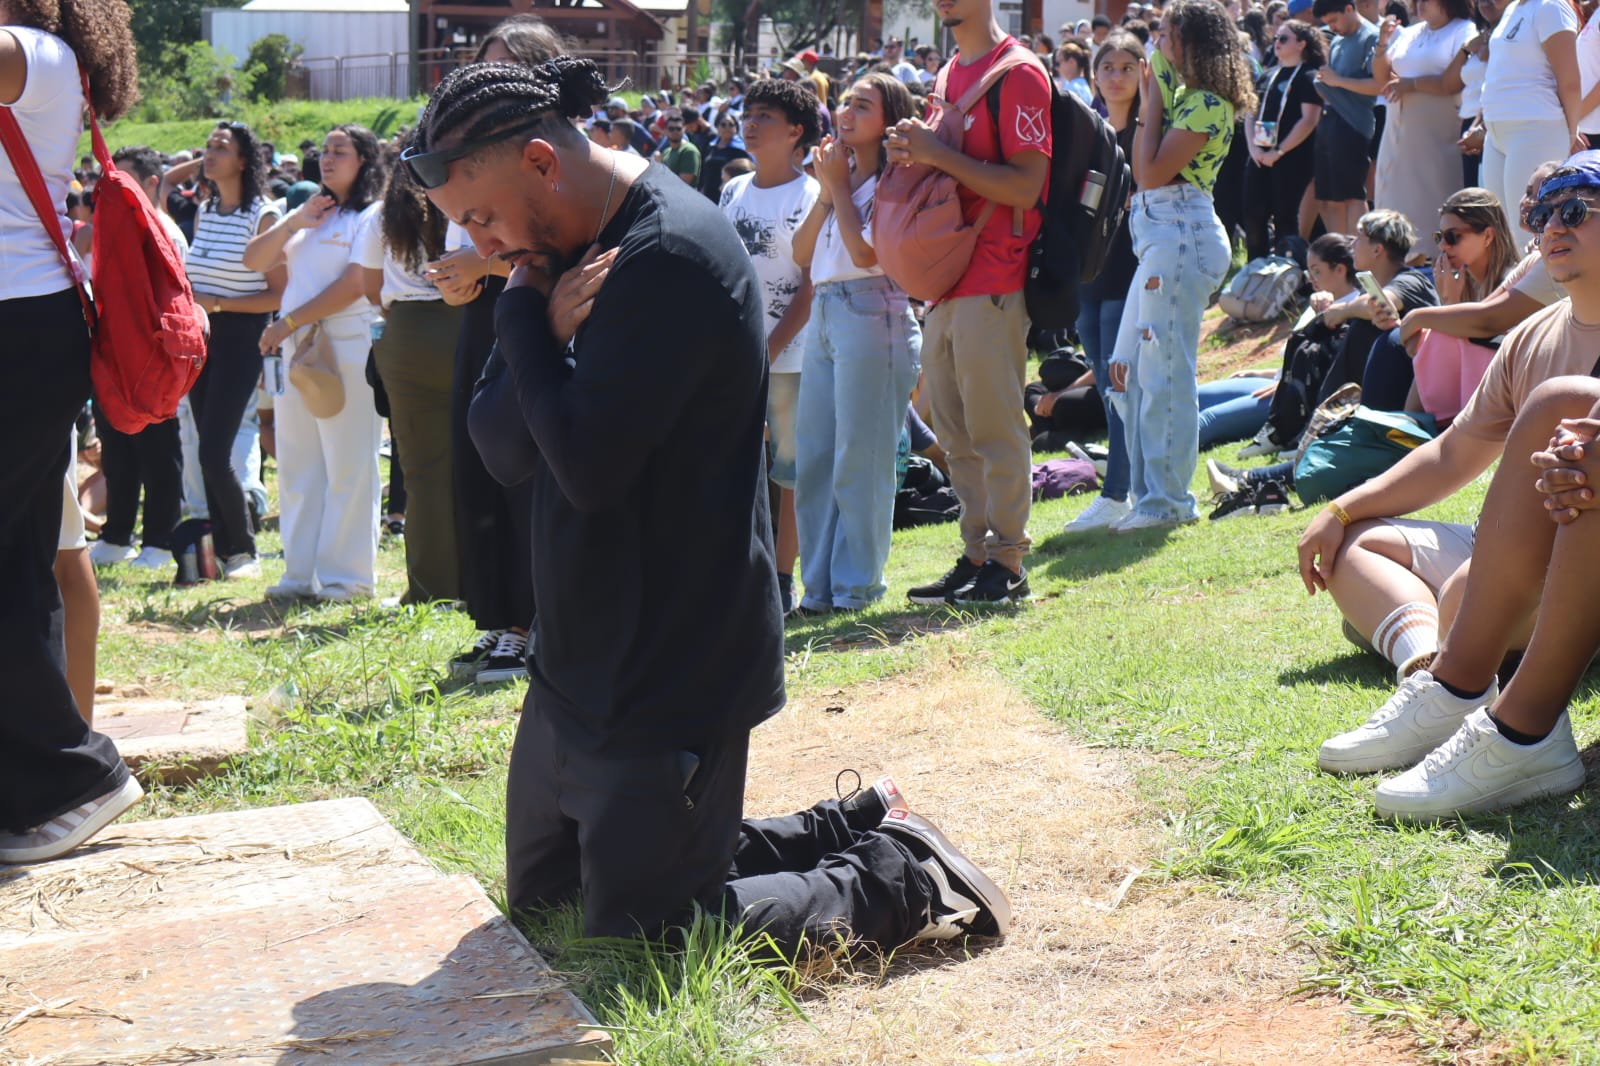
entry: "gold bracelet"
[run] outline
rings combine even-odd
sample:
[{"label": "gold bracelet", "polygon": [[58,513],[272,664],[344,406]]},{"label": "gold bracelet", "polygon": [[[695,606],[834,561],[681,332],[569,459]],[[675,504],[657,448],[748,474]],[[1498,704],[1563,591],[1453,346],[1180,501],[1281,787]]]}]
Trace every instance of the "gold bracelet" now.
[{"label": "gold bracelet", "polygon": [[287,313],[282,316],[284,321],[292,332],[299,328],[291,314]]},{"label": "gold bracelet", "polygon": [[1351,525],[1353,520],[1346,510],[1335,501],[1330,501],[1324,509],[1325,512],[1330,513],[1339,521],[1342,526],[1347,528]]}]

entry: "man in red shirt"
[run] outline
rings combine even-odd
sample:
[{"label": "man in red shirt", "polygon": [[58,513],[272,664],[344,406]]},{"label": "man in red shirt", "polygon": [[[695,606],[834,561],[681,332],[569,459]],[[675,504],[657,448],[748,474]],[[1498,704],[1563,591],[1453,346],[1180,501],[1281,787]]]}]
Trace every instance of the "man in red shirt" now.
[{"label": "man in red shirt", "polygon": [[[963,552],[949,572],[935,583],[910,589],[907,598],[916,603],[995,604],[1023,600],[1030,594],[1022,558],[1031,545],[1026,529],[1031,500],[1031,444],[1023,411],[1029,323],[1023,297],[1029,247],[1042,224],[1038,205],[1048,174],[1052,148],[1050,80],[1042,65],[1032,64],[1012,69],[1002,77],[997,124],[985,100],[968,112],[961,152],[946,149],[920,119],[902,122],[888,134],[889,163],[921,162],[949,174],[957,181],[965,219],[974,224],[988,201],[997,205],[977,242],[971,264],[957,284],[927,313],[921,357],[936,430],[948,451],[952,485],[961,501]],[[951,63],[945,99],[959,100],[1007,49],[1021,46],[996,23],[993,0],[937,0],[935,9],[959,46]]]}]

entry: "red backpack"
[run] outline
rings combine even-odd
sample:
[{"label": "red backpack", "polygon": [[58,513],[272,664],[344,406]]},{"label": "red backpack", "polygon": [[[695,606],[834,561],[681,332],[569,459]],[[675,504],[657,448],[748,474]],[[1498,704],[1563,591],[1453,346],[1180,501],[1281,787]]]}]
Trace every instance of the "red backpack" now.
[{"label": "red backpack", "polygon": [[[928,302],[939,300],[956,285],[969,266],[977,240],[998,205],[987,201],[975,222],[969,226],[964,219],[954,178],[926,164],[889,165],[878,180],[873,207],[873,247],[883,272],[912,298]],[[929,119],[932,130],[942,144],[958,152],[962,151],[967,113],[982,102],[991,87],[1012,68],[1039,61],[1027,50],[1017,45],[1003,53],[959,102],[940,104]],[[943,100],[953,59],[939,72],[931,96]]]},{"label": "red backpack", "polygon": [[[179,401],[188,393],[202,369],[207,351],[204,314],[196,304],[180,258],[135,177],[116,169],[89,105],[93,150],[102,172],[95,195],[93,246],[94,289],[85,277],[82,265],[68,250],[37,163],[10,108],[0,106],[0,138],[29,199],[78,288],[93,339],[91,373],[96,398],[113,428],[129,435],[175,416]],[[88,78],[83,76],[84,99],[90,101]]]}]

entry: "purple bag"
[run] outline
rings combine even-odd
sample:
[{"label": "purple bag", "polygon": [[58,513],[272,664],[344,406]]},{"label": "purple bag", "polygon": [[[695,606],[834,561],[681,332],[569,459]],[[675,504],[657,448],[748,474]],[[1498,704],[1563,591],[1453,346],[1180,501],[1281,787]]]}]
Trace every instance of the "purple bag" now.
[{"label": "purple bag", "polygon": [[1035,464],[1032,469],[1032,494],[1034,500],[1050,500],[1097,490],[1100,486],[1095,467],[1091,462],[1077,458],[1061,458]]}]

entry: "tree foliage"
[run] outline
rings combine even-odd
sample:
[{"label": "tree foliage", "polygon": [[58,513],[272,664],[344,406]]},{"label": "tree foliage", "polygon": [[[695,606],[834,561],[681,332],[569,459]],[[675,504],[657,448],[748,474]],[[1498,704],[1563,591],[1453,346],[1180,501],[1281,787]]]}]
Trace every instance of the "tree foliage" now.
[{"label": "tree foliage", "polygon": [[243,69],[250,79],[250,99],[257,101],[275,101],[284,99],[288,70],[303,53],[303,47],[282,34],[269,34],[253,43]]},{"label": "tree foliage", "polygon": [[746,57],[755,55],[761,19],[771,19],[781,56],[787,57],[805,49],[818,46],[840,27],[853,28],[859,25],[865,0],[714,0],[715,19],[728,25],[728,45],[735,53],[737,67],[743,68],[749,65]]},{"label": "tree foliage", "polygon": [[245,98],[250,92],[251,72],[235,70],[235,60],[229,53],[215,51],[208,42],[197,41],[184,44],[170,44],[163,50],[157,66],[141,73],[142,98],[136,113],[144,121],[213,118],[230,113],[235,100]]},{"label": "tree foliage", "polygon": [[138,0],[130,5],[132,13],[131,25],[136,44],[140,69],[148,75],[171,74],[171,65],[181,65],[187,61],[183,55],[169,52],[172,47],[192,44],[201,40],[202,32],[201,10],[205,7],[238,7],[245,0]]}]

